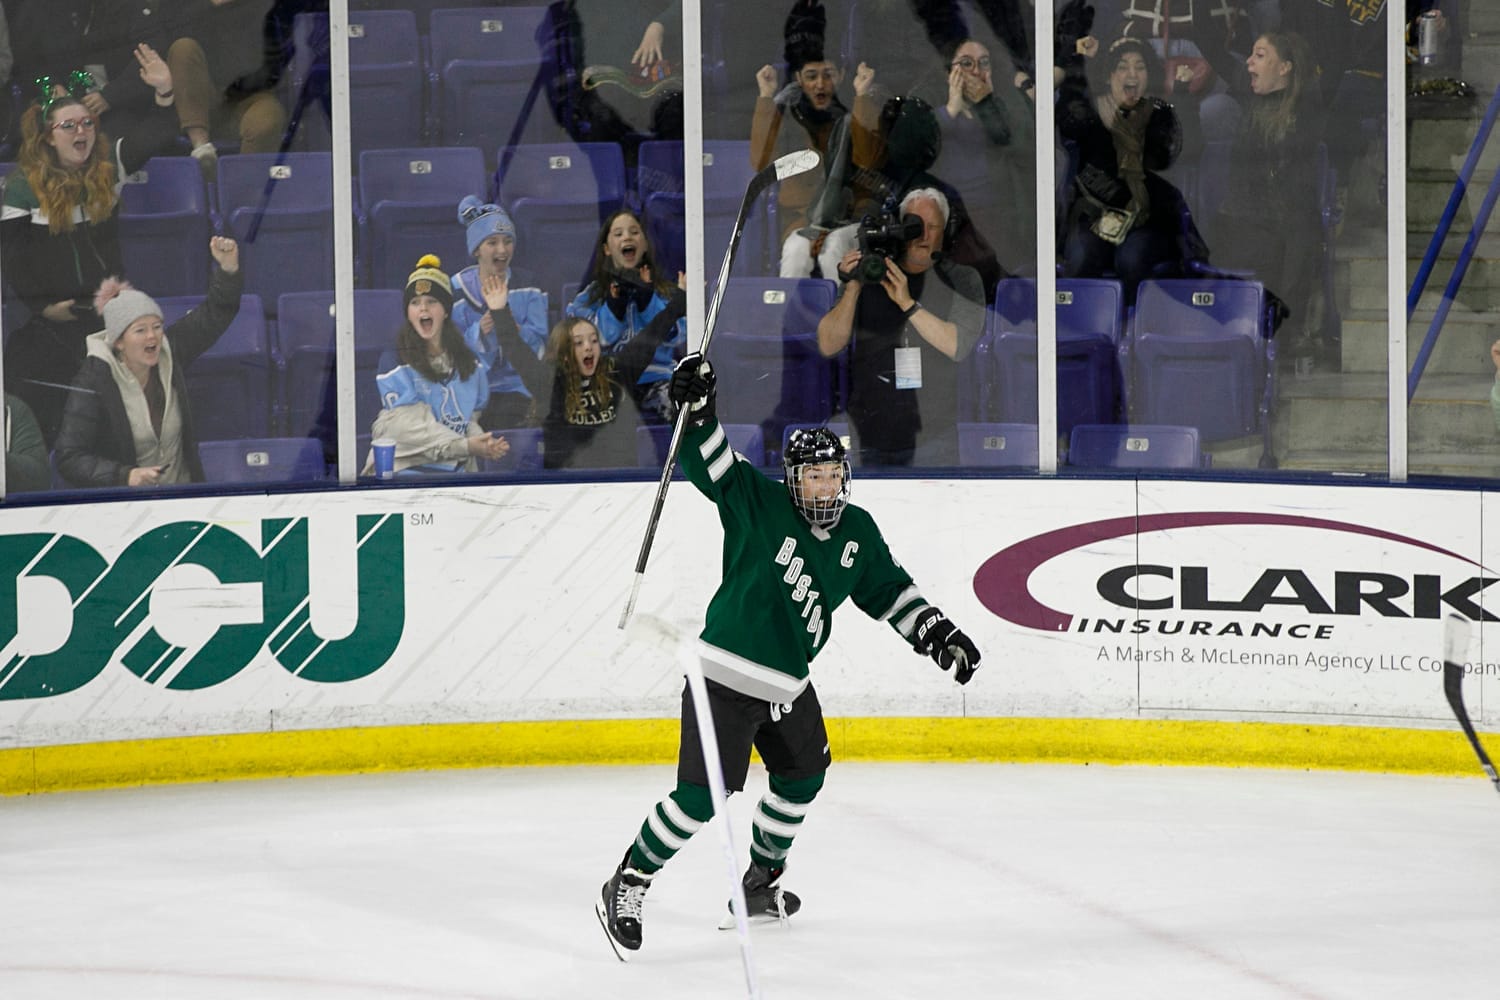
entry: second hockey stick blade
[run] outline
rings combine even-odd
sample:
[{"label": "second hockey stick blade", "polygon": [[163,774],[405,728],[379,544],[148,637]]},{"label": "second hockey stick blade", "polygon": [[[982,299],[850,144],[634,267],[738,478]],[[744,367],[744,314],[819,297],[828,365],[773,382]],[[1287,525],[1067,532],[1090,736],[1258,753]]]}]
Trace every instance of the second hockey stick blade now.
[{"label": "second hockey stick blade", "polygon": [[1464,660],[1466,656],[1469,642],[1469,621],[1456,615],[1449,615],[1445,621],[1444,631],[1443,670],[1444,689],[1447,700],[1479,761],[1483,770],[1497,791],[1500,792],[1500,777],[1480,741],[1471,721],[1463,696]]}]

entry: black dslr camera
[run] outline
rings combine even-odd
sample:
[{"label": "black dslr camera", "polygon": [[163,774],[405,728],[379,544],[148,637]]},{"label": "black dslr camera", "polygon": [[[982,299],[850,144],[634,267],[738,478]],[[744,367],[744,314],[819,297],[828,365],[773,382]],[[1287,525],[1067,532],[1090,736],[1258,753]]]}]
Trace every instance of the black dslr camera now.
[{"label": "black dslr camera", "polygon": [[923,234],[924,224],[920,217],[909,213],[898,220],[892,213],[883,213],[878,219],[869,215],[862,218],[858,234],[858,247],[862,255],[853,277],[867,283],[877,283],[885,279],[887,259],[899,259],[904,252],[906,243]]}]

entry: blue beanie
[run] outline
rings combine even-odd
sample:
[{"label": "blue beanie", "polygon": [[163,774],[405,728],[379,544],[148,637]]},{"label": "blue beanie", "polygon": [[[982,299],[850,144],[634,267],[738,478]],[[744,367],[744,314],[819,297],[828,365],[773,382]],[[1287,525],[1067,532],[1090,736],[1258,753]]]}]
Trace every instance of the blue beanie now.
[{"label": "blue beanie", "polygon": [[505,235],[515,239],[515,227],[507,213],[498,205],[490,203],[482,203],[478,197],[469,195],[462,200],[458,208],[458,218],[466,227],[468,251],[472,258],[483,241],[494,235]]}]

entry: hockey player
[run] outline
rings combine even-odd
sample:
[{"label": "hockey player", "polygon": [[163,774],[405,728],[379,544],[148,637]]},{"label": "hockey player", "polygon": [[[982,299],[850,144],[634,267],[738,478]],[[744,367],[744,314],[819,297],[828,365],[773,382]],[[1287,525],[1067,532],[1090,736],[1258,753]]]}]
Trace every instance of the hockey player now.
[{"label": "hockey player", "polygon": [[[972,641],[929,602],[890,553],[870,513],[848,504],[850,471],[843,444],[828,428],[794,431],[785,453],[785,484],[776,484],[731,450],[715,415],[714,374],[700,354],[689,354],[674,368],[669,391],[673,404],[690,407],[679,458],[688,480],[717,506],[724,531],[722,582],[709,604],[698,650],[707,684],[726,790],[743,790],[753,745],[769,770],[769,789],[754,814],[749,868],[742,878],[748,916],[789,917],[800,909],[801,899],[781,886],[787,854],[832,761],[822,711],[809,677],[809,664],[829,639],[832,612],[847,598],[872,617],[885,621],[915,649],[966,684],[979,666],[980,654]],[[595,911],[621,961],[641,947],[643,899],[656,874],[715,813],[693,703],[686,686],[683,692],[677,787],[651,810],[616,870],[604,884]]]}]

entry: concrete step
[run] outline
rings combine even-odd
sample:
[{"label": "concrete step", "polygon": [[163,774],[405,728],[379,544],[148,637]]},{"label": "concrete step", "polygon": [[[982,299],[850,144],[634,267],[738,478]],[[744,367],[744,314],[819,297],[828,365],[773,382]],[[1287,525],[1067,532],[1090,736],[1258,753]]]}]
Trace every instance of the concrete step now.
[{"label": "concrete step", "polygon": [[[1355,308],[1368,309],[1384,307],[1387,272],[1384,234],[1361,230],[1341,237],[1335,251],[1334,283],[1339,311],[1346,313]],[[1457,298],[1466,308],[1476,311],[1500,311],[1500,229],[1482,234],[1471,257]],[[1469,236],[1466,223],[1462,228],[1455,225],[1441,247],[1418,307],[1435,309],[1452,275],[1461,250]],[[1432,229],[1409,231],[1407,241],[1407,274],[1409,283],[1415,279],[1431,238]]]},{"label": "concrete step", "polygon": [[1500,7],[1481,1],[1469,4],[1467,28],[1471,36],[1500,35]]},{"label": "concrete step", "polygon": [[[1432,230],[1441,218],[1457,179],[1457,171],[1413,168],[1409,170],[1406,186],[1408,221],[1410,227]],[[1468,186],[1457,217],[1465,233],[1478,214],[1494,170],[1486,173],[1476,171],[1475,177]],[[1500,212],[1494,212],[1486,224],[1486,232],[1500,231]],[[1492,136],[1491,144],[1500,144],[1500,135]]]},{"label": "concrete step", "polygon": [[[1500,80],[1500,36],[1500,28],[1491,28],[1478,37],[1466,39],[1463,46],[1462,65],[1462,78],[1475,88],[1481,108],[1486,104]],[[1492,0],[1482,0],[1471,5],[1471,9],[1493,5]],[[1471,24],[1471,33],[1475,30]]]},{"label": "concrete step", "polygon": [[[1334,284],[1337,305],[1343,315],[1357,309],[1386,308],[1387,263],[1384,259],[1354,258],[1334,265]],[[1477,255],[1470,259],[1463,279],[1454,298],[1467,309],[1479,313],[1494,313],[1493,319],[1500,322],[1500,257],[1482,257]],[[1422,296],[1418,302],[1418,309],[1435,310],[1445,293],[1456,264],[1455,258],[1440,255],[1428,277]],[[1407,282],[1415,281],[1422,258],[1410,257],[1407,261]]]},{"label": "concrete step", "polygon": [[[1338,477],[1379,479],[1389,475],[1387,451],[1336,452],[1313,449],[1298,449],[1279,457],[1278,467],[1283,470],[1331,473]],[[1442,452],[1422,454],[1408,453],[1408,474],[1415,476],[1435,476],[1477,478],[1493,478],[1500,475],[1500,445],[1488,453],[1468,452]]]},{"label": "concrete step", "polygon": [[[1480,378],[1493,373],[1489,347],[1500,335],[1500,327],[1494,314],[1471,312],[1456,304],[1449,313],[1425,367],[1423,380],[1438,376],[1456,376]],[[1365,373],[1382,375],[1388,368],[1388,359],[1386,314],[1381,310],[1360,310],[1343,313],[1342,318],[1342,371],[1347,374]],[[1411,370],[1435,312],[1430,309],[1418,309],[1408,327],[1406,370]]]},{"label": "concrete step", "polygon": [[[1334,373],[1282,380],[1273,438],[1278,456],[1290,456],[1298,452],[1383,453],[1387,447],[1387,409],[1386,380],[1383,375]],[[1429,455],[1469,452],[1500,455],[1500,434],[1496,431],[1489,401],[1492,374],[1473,377],[1442,375],[1425,377],[1417,397],[1408,408],[1408,446],[1412,454]]]},{"label": "concrete step", "polygon": [[[1481,101],[1461,118],[1414,117],[1411,121],[1407,153],[1409,170],[1447,172],[1456,177],[1466,159],[1478,130],[1485,103]],[[1500,137],[1492,132],[1491,137],[1477,163],[1471,183],[1484,185],[1500,165]]]}]

